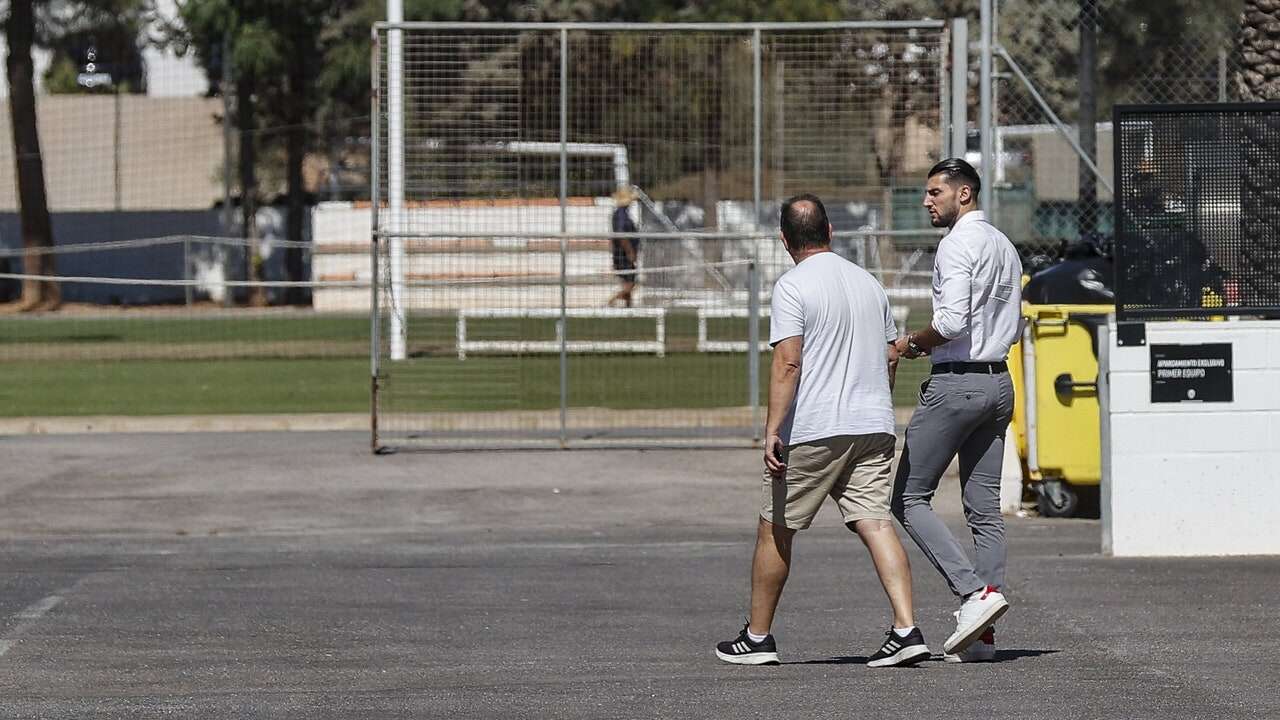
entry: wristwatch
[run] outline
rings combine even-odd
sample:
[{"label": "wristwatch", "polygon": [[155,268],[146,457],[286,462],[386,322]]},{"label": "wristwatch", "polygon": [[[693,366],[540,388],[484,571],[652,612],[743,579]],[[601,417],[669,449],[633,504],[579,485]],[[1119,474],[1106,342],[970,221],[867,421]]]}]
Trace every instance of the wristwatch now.
[{"label": "wristwatch", "polygon": [[917,356],[921,356],[929,354],[926,349],[915,341],[915,334],[913,333],[908,335],[907,340],[907,347],[910,354]]}]

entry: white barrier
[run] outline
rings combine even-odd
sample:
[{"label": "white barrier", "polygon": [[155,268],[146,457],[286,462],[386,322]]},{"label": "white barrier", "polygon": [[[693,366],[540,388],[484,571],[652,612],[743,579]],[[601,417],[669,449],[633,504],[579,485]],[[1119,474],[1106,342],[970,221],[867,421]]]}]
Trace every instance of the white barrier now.
[{"label": "white barrier", "polygon": [[[734,318],[747,319],[749,312],[747,308],[697,308],[697,339],[696,348],[698,352],[748,352],[749,341],[715,340],[708,340],[708,319],[730,319]],[[769,344],[767,338],[758,342],[758,351],[763,352],[769,350]],[[759,311],[760,317],[765,318],[770,317],[770,309],[762,306]]]},{"label": "white barrier", "polygon": [[1168,556],[1280,554],[1280,534],[1275,531],[1276,508],[1280,508],[1280,353],[1280,321],[1193,322],[1146,322],[1144,344],[1118,345],[1114,318],[1104,338],[1099,337],[1103,475],[1101,493],[1103,552],[1118,556]]},{"label": "white barrier", "polygon": [[547,341],[522,340],[514,341],[480,341],[467,339],[468,319],[561,319],[561,310],[554,308],[523,309],[515,308],[492,308],[470,309],[459,309],[456,327],[456,340],[458,359],[465,360],[468,353],[558,353],[563,345],[567,353],[652,353],[659,357],[665,357],[665,332],[666,310],[659,308],[568,308],[564,314],[568,319],[649,318],[655,321],[655,340],[615,341],[565,340],[563,323],[556,322],[556,339]]},{"label": "white barrier", "polygon": [[[733,318],[744,319],[748,318],[748,310],[744,308],[718,308],[712,309],[698,308],[697,313],[697,352],[748,352],[748,341],[708,340],[708,319],[729,319]],[[892,306],[891,310],[900,335],[905,333],[905,324],[910,309],[904,306]],[[763,352],[770,348],[767,338],[758,343],[758,351]],[[770,308],[760,307],[760,318],[770,318]]]}]

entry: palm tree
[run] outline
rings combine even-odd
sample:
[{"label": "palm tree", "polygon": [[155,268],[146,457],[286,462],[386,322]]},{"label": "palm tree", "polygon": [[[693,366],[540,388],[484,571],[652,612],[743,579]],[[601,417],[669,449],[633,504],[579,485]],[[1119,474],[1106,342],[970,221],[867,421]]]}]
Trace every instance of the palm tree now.
[{"label": "palm tree", "polygon": [[[1280,206],[1280,184],[1274,174],[1274,159],[1280,151],[1276,141],[1280,136],[1280,118],[1265,117],[1244,125],[1244,177],[1241,198],[1243,272],[1237,280],[1242,283],[1239,301],[1244,306],[1263,307],[1280,305],[1280,236],[1277,232],[1277,210]],[[1280,0],[1245,0],[1238,37],[1241,66],[1236,78],[1236,89],[1240,100],[1255,102],[1280,100],[1280,66],[1275,58],[1280,56]]]},{"label": "palm tree", "polygon": [[[8,49],[6,65],[10,96],[10,107],[20,211],[20,222],[23,245],[26,250],[24,270],[27,275],[54,275],[54,255],[39,251],[53,246],[53,236],[48,206],[37,124],[33,71],[32,48],[35,37],[35,0],[11,0],[9,16],[4,26]],[[28,280],[23,283],[21,309],[56,308],[61,302],[60,286],[55,282]]]}]

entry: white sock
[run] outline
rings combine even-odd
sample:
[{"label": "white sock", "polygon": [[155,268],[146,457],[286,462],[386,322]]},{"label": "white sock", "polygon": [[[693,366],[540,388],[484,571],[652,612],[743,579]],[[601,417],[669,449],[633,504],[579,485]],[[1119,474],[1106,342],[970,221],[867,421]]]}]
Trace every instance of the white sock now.
[{"label": "white sock", "polygon": [[748,629],[747,631],[747,635],[749,639],[752,643],[759,643],[764,641],[769,635],[757,635],[753,633]]},{"label": "white sock", "polygon": [[915,629],[914,625],[906,628],[902,628],[894,627],[893,629],[894,633],[900,638],[905,638]]}]

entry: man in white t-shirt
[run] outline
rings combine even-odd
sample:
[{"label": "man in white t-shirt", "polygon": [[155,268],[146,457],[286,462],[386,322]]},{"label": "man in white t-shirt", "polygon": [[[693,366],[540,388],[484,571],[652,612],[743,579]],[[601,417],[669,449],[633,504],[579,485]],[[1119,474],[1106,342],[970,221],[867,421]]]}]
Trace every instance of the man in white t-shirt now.
[{"label": "man in white t-shirt", "polygon": [[895,447],[895,420],[891,396],[897,331],[883,287],[866,271],[830,251],[831,229],[822,201],[807,193],[788,200],[781,210],[781,240],[797,266],[778,279],[772,294],[770,343],[773,347],[764,460],[763,500],[753,561],[750,618],[737,639],[717,644],[717,657],[734,664],[777,664],[777,647],[769,631],[789,570],[794,533],[809,527],[825,498],[834,498],[846,524],[866,544],[893,609],[893,625],[880,649],[867,660],[872,667],[915,664],[931,655],[919,629],[914,625],[909,564],[890,516],[891,468]]}]

